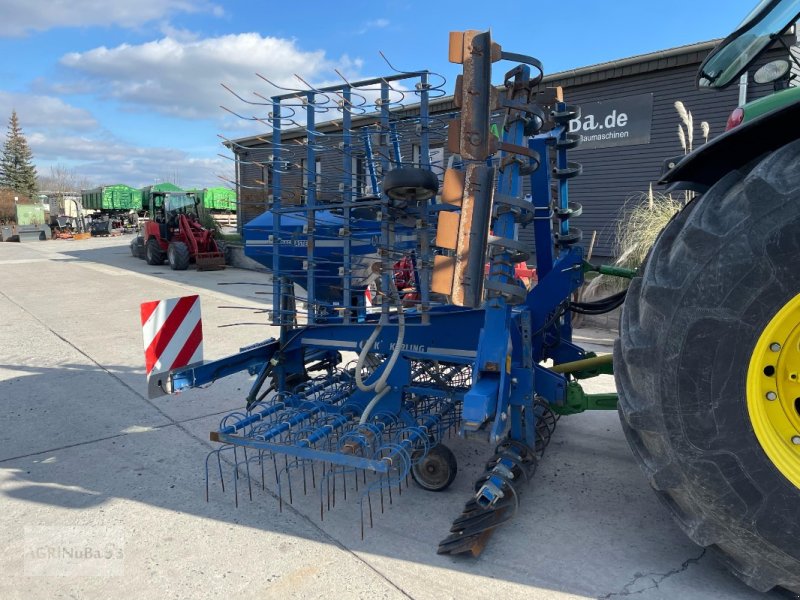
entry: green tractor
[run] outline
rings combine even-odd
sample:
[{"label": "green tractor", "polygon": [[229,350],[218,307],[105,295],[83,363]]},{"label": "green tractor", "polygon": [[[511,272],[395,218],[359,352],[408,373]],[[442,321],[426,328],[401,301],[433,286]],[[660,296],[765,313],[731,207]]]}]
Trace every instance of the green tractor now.
[{"label": "green tractor", "polygon": [[[692,540],[713,550],[745,583],[762,592],[778,586],[800,594],[800,88],[790,87],[791,70],[789,61],[773,61],[755,72],[756,83],[773,83],[776,93],[734,110],[726,132],[673,165],[663,180],[675,189],[689,189],[699,193],[660,234],[640,274],[629,287],[614,353],[620,411],[626,436],[653,488]],[[698,72],[699,87],[718,90],[735,82],[771,44],[783,42],[783,35],[800,16],[799,0],[763,0],[734,32],[709,54]]]}]

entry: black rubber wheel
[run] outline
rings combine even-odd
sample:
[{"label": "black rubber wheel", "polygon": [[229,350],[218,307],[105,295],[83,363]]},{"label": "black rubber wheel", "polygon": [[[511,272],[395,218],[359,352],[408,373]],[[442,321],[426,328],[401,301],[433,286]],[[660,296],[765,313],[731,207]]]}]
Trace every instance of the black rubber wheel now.
[{"label": "black rubber wheel", "polygon": [[[692,540],[715,551],[734,574],[760,592],[778,586],[800,593],[800,487],[792,461],[772,460],[762,444],[765,429],[750,414],[773,396],[752,393],[753,363],[780,310],[800,294],[800,141],[765,156],[753,169],[729,173],[701,197],[691,202],[666,228],[653,247],[644,273],[631,282],[620,322],[620,339],[615,343],[614,360],[622,426],[637,459],[657,494]],[[787,424],[800,415],[800,393],[793,406],[798,415],[787,415]],[[763,376],[781,376],[766,367]]]},{"label": "black rubber wheel", "polygon": [[413,465],[411,471],[412,479],[422,488],[429,491],[442,491],[451,485],[457,474],[457,461],[451,450],[446,446],[440,443],[430,449],[427,455]]},{"label": "black rubber wheel", "polygon": [[40,231],[39,236],[39,241],[45,241],[47,240],[47,236],[45,232],[44,231]]},{"label": "black rubber wheel", "polygon": [[185,270],[188,268],[190,261],[190,254],[188,248],[184,242],[173,242],[168,245],[167,257],[171,270]]},{"label": "black rubber wheel", "polygon": [[133,238],[129,244],[130,250],[132,257],[136,258],[140,258],[139,257],[138,238]]},{"label": "black rubber wheel", "polygon": [[437,177],[431,170],[409,167],[395,169],[387,172],[382,181],[383,192],[393,200],[420,201],[431,199],[436,195],[439,187],[439,182]]},{"label": "black rubber wheel", "polygon": [[164,254],[159,243],[155,237],[150,237],[145,244],[145,259],[148,265],[162,265],[164,261]]}]

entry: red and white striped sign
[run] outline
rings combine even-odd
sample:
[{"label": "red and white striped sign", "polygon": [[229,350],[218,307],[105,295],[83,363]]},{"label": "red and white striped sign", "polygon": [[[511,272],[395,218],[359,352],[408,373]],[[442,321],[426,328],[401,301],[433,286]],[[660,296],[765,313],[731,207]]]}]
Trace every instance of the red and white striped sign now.
[{"label": "red and white striped sign", "polygon": [[141,303],[141,317],[146,368],[148,378],[153,374],[163,373],[192,364],[202,362],[202,325],[199,295]]}]

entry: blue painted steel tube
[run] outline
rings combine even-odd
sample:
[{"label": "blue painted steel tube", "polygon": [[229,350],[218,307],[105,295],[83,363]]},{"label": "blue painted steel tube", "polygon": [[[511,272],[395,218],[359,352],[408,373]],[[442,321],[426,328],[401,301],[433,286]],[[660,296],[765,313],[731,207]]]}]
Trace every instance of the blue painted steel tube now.
[{"label": "blue painted steel tube", "polygon": [[[343,219],[345,228],[349,229],[351,210],[350,206],[354,199],[352,168],[351,101],[351,86],[344,86],[342,90],[342,98],[343,166],[344,170],[343,195],[344,206],[343,211]],[[343,314],[343,323],[348,324],[351,319],[352,296],[351,289],[351,235],[347,230],[343,236],[343,292],[342,305],[344,309]]]},{"label": "blue painted steel tube", "polygon": [[316,205],[316,157],[315,146],[316,142],[315,119],[315,95],[313,91],[306,94],[307,102],[306,110],[307,148],[306,162],[307,178],[306,204],[309,209],[307,216],[307,263],[308,323],[314,323],[317,303],[315,270],[315,244],[314,240],[316,217],[315,209]]},{"label": "blue painted steel tube", "polygon": [[445,389],[414,385],[410,385],[403,388],[406,393],[435,397],[448,398],[453,397],[458,398],[463,395],[463,392],[459,393],[451,390]]},{"label": "blue painted steel tube", "polygon": [[312,448],[267,442],[254,438],[241,437],[229,434],[220,433],[216,435],[215,441],[223,443],[292,456],[303,459],[317,460],[329,463],[363,469],[379,473],[387,473],[390,469],[389,461],[382,460],[375,460],[348,454],[318,450]]},{"label": "blue painted steel tube", "polygon": [[373,194],[378,195],[378,180],[375,167],[374,156],[372,149],[372,141],[370,135],[370,129],[367,127],[363,127],[363,137],[365,156],[365,161],[369,175]]},{"label": "blue painted steel tube", "polygon": [[[421,205],[422,221],[422,227],[419,233],[419,240],[421,259],[421,264],[419,269],[418,286],[420,293],[420,310],[422,314],[422,324],[427,325],[430,321],[428,312],[430,304],[430,273],[433,260],[430,247],[429,230],[430,217],[429,202],[425,201]],[[423,73],[420,78],[420,151],[421,167],[430,169],[429,110],[429,92],[428,73]]]},{"label": "blue painted steel tube", "polygon": [[[273,217],[273,228],[272,237],[273,241],[272,296],[272,325],[283,325],[284,319],[281,308],[281,286],[279,274],[280,270],[280,256],[281,242],[280,238],[281,220],[280,210],[281,206],[281,172],[280,159],[282,138],[281,133],[281,101],[273,98],[273,105],[271,122],[273,127],[272,138],[272,160],[271,164],[272,176],[273,199],[272,208],[278,210]],[[280,331],[283,337],[283,326]]]},{"label": "blue painted steel tube", "polygon": [[252,413],[245,418],[238,421],[233,425],[221,429],[220,433],[232,434],[252,424],[256,423],[273,414],[285,408],[286,404],[279,402],[266,407],[262,410]]},{"label": "blue painted steel tube", "polygon": [[352,419],[342,415],[336,415],[331,422],[321,426],[311,433],[304,439],[297,442],[297,446],[305,447],[309,446],[328,437],[335,431],[341,428]]},{"label": "blue painted steel tube", "polygon": [[275,425],[266,431],[253,438],[264,441],[268,441],[287,431],[292,427],[310,419],[324,410],[321,405],[305,410],[301,410],[295,413],[280,423]]},{"label": "blue painted steel tube", "polygon": [[395,122],[391,122],[389,125],[390,134],[393,151],[393,164],[394,168],[400,168],[402,165],[402,158],[400,144],[396,124]]},{"label": "blue painted steel tube", "polygon": [[[389,256],[388,251],[394,241],[392,233],[393,226],[390,222],[387,205],[384,203],[381,210],[381,267],[382,271],[381,282],[383,293],[388,296],[393,272],[393,265]],[[380,138],[379,153],[381,157],[381,172],[383,177],[388,172],[389,166],[387,137],[389,129],[389,86],[388,82],[381,82]],[[390,304],[385,296],[381,303],[381,312],[384,317],[388,317]],[[385,196],[385,190],[381,189],[381,194]]]},{"label": "blue painted steel tube", "polygon": [[177,370],[170,375],[170,379],[173,392],[193,387],[198,387],[212,383],[216,380],[253,367],[261,367],[273,357],[279,346],[279,342],[271,339],[248,349],[243,349],[239,353],[194,367]]},{"label": "blue painted steel tube", "polygon": [[541,163],[539,168],[534,171],[530,177],[532,200],[534,207],[534,239],[535,243],[537,276],[541,281],[553,268],[554,256],[554,247],[551,199],[549,160],[549,146],[547,142],[549,138],[548,134],[543,134],[529,140],[529,147],[539,154]]},{"label": "blue painted steel tube", "polygon": [[[558,185],[559,193],[559,208],[565,212],[568,208],[568,179],[559,179]],[[558,169],[566,169],[568,165],[567,156],[567,150],[563,148],[556,150],[556,164]],[[560,235],[566,235],[569,233],[569,219],[562,219],[560,226]],[[567,111],[567,104],[561,102],[556,104],[556,111]],[[566,127],[563,126],[559,136],[559,140],[566,141]]]}]

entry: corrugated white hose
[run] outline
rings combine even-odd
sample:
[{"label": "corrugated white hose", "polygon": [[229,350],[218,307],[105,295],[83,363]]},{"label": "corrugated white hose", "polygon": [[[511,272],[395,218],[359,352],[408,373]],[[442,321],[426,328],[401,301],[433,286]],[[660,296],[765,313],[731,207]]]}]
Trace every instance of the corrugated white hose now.
[{"label": "corrugated white hose", "polygon": [[363,412],[359,421],[359,424],[365,424],[369,418],[371,413],[374,408],[378,403],[391,389],[392,387],[386,386],[374,396],[372,400],[368,404],[365,408]]},{"label": "corrugated white hose", "polygon": [[355,374],[356,376],[356,386],[362,391],[372,391],[376,386],[377,381],[374,383],[368,386],[363,382],[362,373],[364,363],[383,327],[385,320],[383,314],[380,322],[376,327],[373,332],[367,340],[358,357]]},{"label": "corrugated white hose", "polygon": [[381,376],[374,384],[364,385],[361,376],[361,369],[366,358],[382,328],[383,323],[379,324],[363,348],[356,367],[356,384],[363,391],[370,391],[374,389],[377,393],[365,408],[359,421],[360,425],[366,423],[373,409],[378,403],[391,389],[386,382],[400,355],[404,338],[405,327],[404,312],[395,287],[393,296],[398,300],[398,335],[394,350],[388,360]]}]

